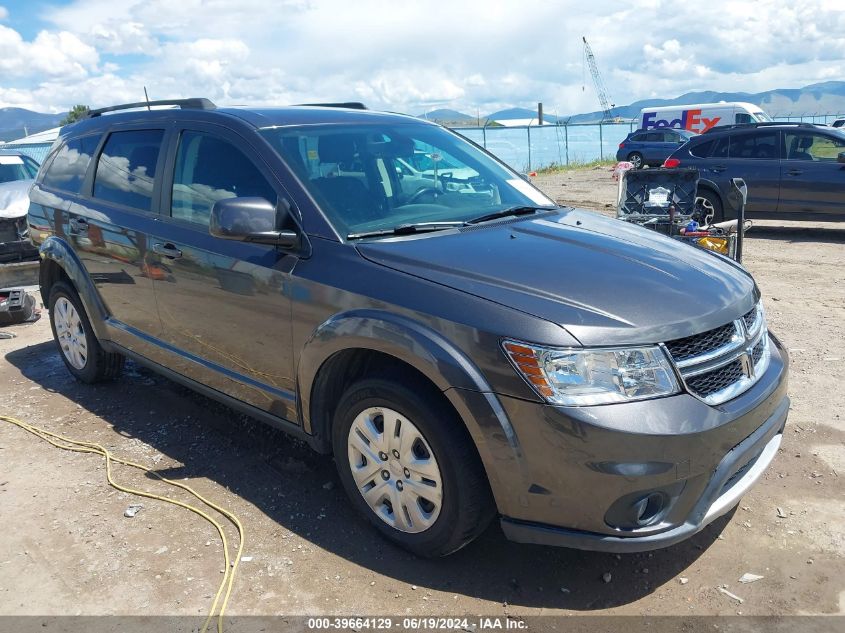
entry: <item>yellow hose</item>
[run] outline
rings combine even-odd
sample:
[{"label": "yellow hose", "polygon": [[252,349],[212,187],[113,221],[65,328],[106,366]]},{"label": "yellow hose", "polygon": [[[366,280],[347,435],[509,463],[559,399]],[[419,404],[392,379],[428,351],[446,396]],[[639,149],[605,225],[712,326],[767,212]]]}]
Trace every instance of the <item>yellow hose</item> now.
[{"label": "yellow hose", "polygon": [[[217,632],[223,633],[223,618],[231,593],[235,576],[243,551],[245,535],[243,527],[237,516],[213,503],[186,485],[163,477],[149,468],[122,458],[116,457],[99,444],[70,439],[27,423],[12,417],[0,415],[0,419],[10,423],[37,436],[58,448],[69,451],[98,454],[105,458],[108,483],[117,490],[135,495],[158,500],[182,507],[202,517],[216,528],[223,544],[225,566],[223,579],[219,587],[208,615],[200,632],[205,633],[215,613],[221,594],[225,593],[217,615]],[[178,500],[127,487],[114,481],[111,470],[112,462],[135,468],[150,474],[164,482],[182,489],[223,515],[236,526],[239,537],[239,544],[234,562],[230,563],[229,548],[226,536],[221,524],[201,509]]]}]

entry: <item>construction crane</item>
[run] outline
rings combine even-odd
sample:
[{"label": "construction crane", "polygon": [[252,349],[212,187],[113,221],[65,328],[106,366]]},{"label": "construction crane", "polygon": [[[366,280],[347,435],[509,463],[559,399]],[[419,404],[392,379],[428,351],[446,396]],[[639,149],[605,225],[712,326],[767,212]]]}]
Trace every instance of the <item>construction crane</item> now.
[{"label": "construction crane", "polygon": [[[603,122],[610,122],[614,120],[612,113],[612,109],[616,105],[610,102],[609,96],[600,75],[595,57],[589,44],[584,36],[582,36],[584,47],[584,56],[586,63],[589,67],[599,101],[604,114]],[[582,84],[582,90],[584,89]]]}]

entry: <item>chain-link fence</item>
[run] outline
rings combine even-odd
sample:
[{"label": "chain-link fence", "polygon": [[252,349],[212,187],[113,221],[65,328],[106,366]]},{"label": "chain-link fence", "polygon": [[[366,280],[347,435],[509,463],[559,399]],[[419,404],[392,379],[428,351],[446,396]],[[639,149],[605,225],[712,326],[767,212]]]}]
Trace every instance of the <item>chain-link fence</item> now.
[{"label": "chain-link fence", "polygon": [[21,143],[11,144],[4,144],[0,143],[0,150],[9,150],[18,151],[32,158],[40,164],[45,159],[52,143],[37,143],[25,144]]},{"label": "chain-link fence", "polygon": [[[482,146],[515,169],[525,172],[560,165],[580,164],[601,160],[615,160],[618,147],[628,134],[638,128],[638,120],[617,123],[570,124],[566,123],[507,127],[492,126],[474,127],[456,127],[452,129]],[[829,124],[843,115],[829,113],[773,114],[775,121],[799,122]]]}]

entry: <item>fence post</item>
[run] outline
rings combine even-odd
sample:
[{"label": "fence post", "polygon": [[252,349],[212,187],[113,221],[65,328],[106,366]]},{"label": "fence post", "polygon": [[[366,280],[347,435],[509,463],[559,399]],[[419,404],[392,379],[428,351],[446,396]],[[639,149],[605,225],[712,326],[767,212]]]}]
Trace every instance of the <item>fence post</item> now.
[{"label": "fence post", "polygon": [[564,123],[565,137],[565,144],[566,164],[568,167],[569,163],[569,154],[568,133],[568,122]]},{"label": "fence post", "polygon": [[527,129],[528,154],[528,171],[531,172],[531,145],[530,122],[526,129]]},{"label": "fence post", "polygon": [[603,161],[603,127],[601,122],[599,122],[599,126],[600,148],[600,161]]},{"label": "fence post", "polygon": [[486,150],[486,128],[489,122],[489,120],[484,122],[485,123],[483,127],[482,126],[483,142],[483,146]]}]

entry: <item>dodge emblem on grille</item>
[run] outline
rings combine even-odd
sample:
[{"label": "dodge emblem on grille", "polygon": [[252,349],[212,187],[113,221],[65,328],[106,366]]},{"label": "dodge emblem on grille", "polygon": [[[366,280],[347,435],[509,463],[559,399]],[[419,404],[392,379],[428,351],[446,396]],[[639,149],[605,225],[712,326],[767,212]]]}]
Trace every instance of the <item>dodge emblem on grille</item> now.
[{"label": "dodge emblem on grille", "polygon": [[753,378],[755,369],[752,356],[753,352],[751,347],[745,349],[741,356],[739,358],[741,365],[743,374],[749,378]]}]

